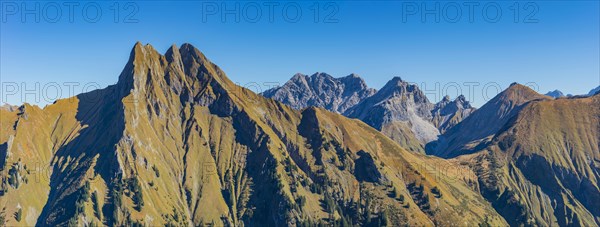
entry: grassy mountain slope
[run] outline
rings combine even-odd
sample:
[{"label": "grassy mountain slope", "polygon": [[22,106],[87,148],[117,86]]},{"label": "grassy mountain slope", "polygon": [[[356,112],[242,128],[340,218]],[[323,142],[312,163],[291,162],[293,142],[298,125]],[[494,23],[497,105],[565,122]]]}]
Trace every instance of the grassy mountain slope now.
[{"label": "grassy mountain slope", "polygon": [[[555,99],[557,100],[542,99],[529,102],[516,111],[497,132],[493,134],[486,145],[473,154],[461,156],[456,159],[471,167],[478,176],[482,193],[493,205],[498,212],[512,225],[525,225],[595,226],[600,224],[600,192],[598,183],[600,179],[600,150],[600,95],[587,98]],[[510,100],[514,103],[520,100]]]},{"label": "grassy mountain slope", "polygon": [[353,120],[320,109],[310,108],[300,112],[273,100],[264,98],[231,82],[220,69],[190,44],[170,48],[163,56],[150,46],[137,43],[133,48],[131,56],[116,85],[59,101],[42,109],[24,104],[19,111],[1,110],[0,156],[4,158],[0,201],[8,225],[61,225],[82,224],[127,225],[137,223],[147,225],[247,225],[251,226],[332,223],[376,224],[447,225],[462,223],[473,225],[486,222],[498,225],[506,223],[476,191],[475,173],[447,171],[460,168],[456,163],[408,152],[376,130],[357,120]]}]

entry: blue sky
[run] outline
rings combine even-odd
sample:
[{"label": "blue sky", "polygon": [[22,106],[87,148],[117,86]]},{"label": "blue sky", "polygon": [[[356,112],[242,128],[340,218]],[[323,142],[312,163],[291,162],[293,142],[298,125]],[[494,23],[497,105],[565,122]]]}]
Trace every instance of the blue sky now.
[{"label": "blue sky", "polygon": [[[598,1],[553,1],[519,2],[510,1],[482,2],[472,8],[472,22],[469,13],[469,2],[430,1],[426,2],[396,1],[376,1],[320,2],[314,1],[278,2],[273,8],[273,16],[269,17],[270,7],[263,2],[249,1],[185,1],[171,2],[165,1],[129,2],[83,2],[73,7],[71,23],[68,3],[39,1],[16,2],[2,1],[0,14],[0,64],[2,101],[17,105],[24,101],[44,105],[56,97],[66,98],[70,92],[64,83],[77,82],[74,93],[116,83],[119,75],[135,42],[149,43],[162,53],[172,44],[192,43],[222,68],[233,81],[243,85],[277,82],[283,83],[296,73],[326,72],[338,78],[355,72],[365,79],[369,86],[379,88],[394,76],[400,76],[405,80],[421,85],[431,100],[436,102],[443,95],[455,96],[463,92],[475,105],[480,106],[514,81],[531,85],[541,93],[560,88],[564,93],[583,94],[600,84],[600,7]],[[225,10],[235,9],[237,4],[239,11],[222,15]],[[261,91],[268,87],[251,86],[254,91]],[[433,11],[423,16],[424,7]],[[33,94],[23,93],[24,89],[34,90]],[[102,11],[102,16],[96,16],[97,8]],[[23,15],[25,8],[33,12]],[[57,95],[57,84],[62,93]],[[499,8],[502,15],[495,15]],[[14,93],[15,83],[19,91]],[[301,16],[296,15],[299,8]]]}]

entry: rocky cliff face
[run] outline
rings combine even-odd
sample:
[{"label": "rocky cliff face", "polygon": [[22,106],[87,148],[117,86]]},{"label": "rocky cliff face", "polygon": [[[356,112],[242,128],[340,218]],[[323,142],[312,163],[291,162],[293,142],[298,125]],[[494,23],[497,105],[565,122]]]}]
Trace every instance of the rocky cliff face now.
[{"label": "rocky cliff face", "polygon": [[308,107],[321,107],[337,113],[342,113],[359,102],[375,93],[375,90],[368,87],[362,78],[354,74],[339,78],[334,78],[326,73],[316,73],[310,76],[299,74],[295,75],[281,87],[273,88],[262,93],[263,96],[274,99],[288,105],[296,109],[302,109]]},{"label": "rocky cliff face", "polygon": [[456,125],[471,114],[475,110],[466,99],[463,95],[459,95],[455,100],[451,101],[449,96],[445,96],[440,102],[436,103],[432,111],[432,121],[435,126],[443,133]]},{"label": "rocky cliff face", "polygon": [[431,112],[434,106],[428,100],[422,91],[415,85],[410,84],[396,77],[391,80],[380,90],[374,95],[370,97],[348,110],[343,114],[349,117],[360,119],[373,127],[390,135],[397,130],[388,130],[392,127],[399,127],[409,129],[413,135],[405,135],[410,137],[414,136],[419,142],[424,143],[435,140],[439,132],[435,126],[430,121],[432,118]]},{"label": "rocky cliff face", "polygon": [[[469,169],[459,173],[444,171],[439,167],[458,169],[459,165],[453,162],[409,152],[376,130],[359,121],[317,108],[310,108],[300,111],[237,86],[228,79],[222,70],[191,45],[173,46],[163,56],[150,46],[138,43],[133,48],[131,56],[116,85],[59,101],[42,109],[25,104],[17,110],[0,109],[0,151],[1,163],[0,206],[4,207],[0,215],[5,225],[128,225],[141,224],[149,226],[165,225],[268,226],[332,224],[372,225],[377,223],[419,225],[451,225],[455,223],[505,225],[506,221],[477,192],[478,185]],[[405,93],[398,98],[422,99]],[[413,115],[428,114],[424,108]]]}]

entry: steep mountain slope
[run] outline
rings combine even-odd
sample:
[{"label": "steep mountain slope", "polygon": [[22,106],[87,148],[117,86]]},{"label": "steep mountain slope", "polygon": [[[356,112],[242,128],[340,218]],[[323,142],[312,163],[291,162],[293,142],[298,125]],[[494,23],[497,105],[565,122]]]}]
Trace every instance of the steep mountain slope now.
[{"label": "steep mountain slope", "polygon": [[312,225],[316,223],[412,225],[451,225],[457,223],[502,225],[507,224],[476,191],[478,187],[474,174],[468,170],[453,172],[446,169],[460,169],[456,163],[407,151],[376,130],[361,122],[316,108],[308,108],[301,112],[273,100],[265,98],[232,83],[221,70],[191,45],[173,46],[163,56],[150,46],[137,43],[116,85],[59,101],[42,109],[25,104],[15,111],[1,109],[0,153],[3,158],[0,191],[0,205],[6,210],[2,213],[7,225],[123,225],[142,224],[150,226],[165,225],[244,225],[253,226]]},{"label": "steep mountain slope", "polygon": [[440,102],[436,103],[432,111],[432,121],[435,126],[443,133],[447,130],[453,127],[471,114],[475,110],[466,99],[463,95],[459,95],[454,101],[450,101],[449,96],[445,96]]},{"label": "steep mountain slope", "polygon": [[440,136],[438,140],[431,143],[427,144],[427,152],[442,157],[455,157],[459,155],[470,153],[479,150],[487,145],[492,138],[504,127],[506,123],[516,115],[524,105],[533,100],[545,100],[550,99],[550,97],[542,95],[525,86],[515,83],[499,94],[454,127],[450,128],[447,132]]},{"label": "steep mountain slope", "polygon": [[339,78],[334,78],[326,73],[316,73],[310,76],[299,74],[295,75],[281,87],[273,88],[262,93],[263,96],[274,99],[290,106],[296,109],[302,109],[308,107],[321,107],[337,113],[342,113],[359,102],[375,93],[374,89],[368,87],[362,78],[354,74]]},{"label": "steep mountain slope", "polygon": [[600,94],[592,97],[549,100],[544,99],[528,102],[494,135],[489,144],[473,154],[459,157],[460,162],[471,166],[478,175],[482,194],[493,204],[496,209],[511,225],[570,226],[598,226],[600,222]]},{"label": "steep mountain slope", "polygon": [[[357,118],[361,120],[384,133],[405,147],[418,147],[416,144],[425,143],[436,139],[439,132],[435,126],[430,121],[432,117],[431,113],[433,106],[421,90],[415,85],[410,84],[402,80],[398,76],[391,80],[380,90],[374,95],[366,99],[360,103],[346,111],[344,115],[353,118]],[[399,134],[401,138],[394,136]],[[399,131],[404,133],[395,133]]]}]

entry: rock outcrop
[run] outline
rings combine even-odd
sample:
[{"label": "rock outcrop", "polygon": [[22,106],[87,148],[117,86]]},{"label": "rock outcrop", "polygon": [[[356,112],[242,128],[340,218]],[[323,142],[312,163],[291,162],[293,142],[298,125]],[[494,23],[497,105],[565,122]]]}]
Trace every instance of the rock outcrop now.
[{"label": "rock outcrop", "polygon": [[459,95],[455,100],[451,101],[449,96],[445,96],[440,102],[436,103],[432,111],[432,121],[435,126],[440,130],[440,133],[443,133],[456,125],[471,114],[476,109],[470,105],[470,104],[463,95]]}]

